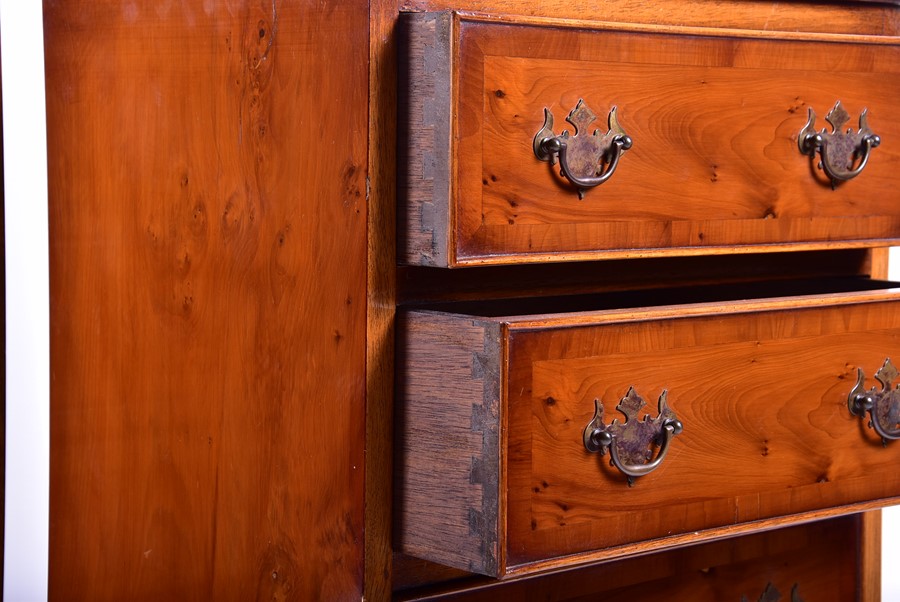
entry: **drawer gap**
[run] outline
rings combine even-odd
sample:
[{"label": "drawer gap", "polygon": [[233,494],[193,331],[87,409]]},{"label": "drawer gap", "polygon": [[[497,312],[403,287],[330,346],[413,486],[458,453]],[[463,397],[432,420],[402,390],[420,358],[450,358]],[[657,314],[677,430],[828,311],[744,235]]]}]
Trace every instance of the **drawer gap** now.
[{"label": "drawer gap", "polygon": [[689,304],[749,300],[885,290],[900,287],[900,283],[863,277],[837,277],[827,278],[747,282],[693,286],[673,287],[568,295],[556,295],[541,297],[497,299],[476,301],[465,301],[420,305],[410,305],[407,309],[424,309],[489,318],[526,315],[568,313]]}]

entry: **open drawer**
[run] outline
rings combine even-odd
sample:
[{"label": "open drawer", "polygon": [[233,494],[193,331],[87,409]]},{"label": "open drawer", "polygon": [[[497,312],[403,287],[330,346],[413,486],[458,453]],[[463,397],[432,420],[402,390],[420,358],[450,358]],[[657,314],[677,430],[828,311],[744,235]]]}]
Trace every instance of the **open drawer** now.
[{"label": "open drawer", "polygon": [[900,238],[899,172],[895,167],[900,159],[900,39],[873,36],[664,27],[486,16],[444,12],[403,14],[401,56],[399,260],[405,264],[444,267],[590,259],[864,245]]},{"label": "open drawer", "polygon": [[[858,278],[817,282],[628,293],[549,301],[555,307],[567,306],[568,313],[547,313],[537,305],[516,316],[512,305],[487,304],[401,311],[398,336],[396,544],[404,553],[493,577],[617,557],[876,507],[900,495],[900,428],[900,399],[887,357],[900,357],[900,290],[894,284]],[[606,440],[613,445],[605,456],[590,450]],[[790,287],[794,297],[767,297]]]}]

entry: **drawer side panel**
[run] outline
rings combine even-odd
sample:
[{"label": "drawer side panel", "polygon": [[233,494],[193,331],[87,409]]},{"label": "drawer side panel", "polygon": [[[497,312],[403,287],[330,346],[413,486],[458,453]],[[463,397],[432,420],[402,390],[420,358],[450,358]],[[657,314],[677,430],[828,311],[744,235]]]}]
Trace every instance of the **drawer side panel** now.
[{"label": "drawer side panel", "polygon": [[405,553],[460,569],[497,576],[500,567],[499,532],[500,430],[499,325],[427,312],[412,312],[401,317],[398,335],[397,449],[396,453],[397,512],[395,536],[399,549]]},{"label": "drawer side panel", "polygon": [[399,67],[400,103],[398,110],[398,137],[403,143],[398,148],[399,242],[398,260],[402,263],[446,267],[448,260],[448,230],[450,194],[451,99],[450,54],[452,22],[450,13],[415,13],[406,15],[399,21],[401,50]]}]

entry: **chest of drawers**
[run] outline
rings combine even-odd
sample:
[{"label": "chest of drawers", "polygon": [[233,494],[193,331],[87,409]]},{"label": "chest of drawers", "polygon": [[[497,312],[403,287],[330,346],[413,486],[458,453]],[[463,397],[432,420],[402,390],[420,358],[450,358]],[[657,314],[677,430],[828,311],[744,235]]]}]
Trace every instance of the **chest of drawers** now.
[{"label": "chest of drawers", "polygon": [[[586,7],[581,15],[418,12],[401,16],[398,260],[409,294],[401,283],[396,359],[395,548],[404,554],[463,571],[511,579],[597,563],[876,508],[900,496],[896,471],[900,404],[893,400],[893,366],[900,334],[899,296],[892,283],[881,282],[874,250],[900,235],[900,209],[896,203],[898,116],[900,39],[862,26],[807,23],[801,32],[705,23],[609,22]],[[599,280],[595,264],[622,265],[619,281]],[[848,529],[846,544],[859,545],[860,529]],[[661,261],[673,271],[660,277]]]},{"label": "chest of drawers", "polygon": [[[44,69],[38,52],[21,66],[46,78],[51,300],[49,590],[50,599],[547,600],[876,600],[878,515],[863,510],[893,502],[897,444],[883,446],[868,420],[890,432],[891,411],[874,373],[895,353],[895,292],[864,281],[885,278],[885,249],[896,237],[895,41],[900,28],[898,7],[881,2],[775,2],[771,0],[385,0],[329,2],[68,2],[43,2]],[[867,107],[868,152],[835,169],[862,172],[832,189],[815,136],[839,99],[854,133]],[[660,432],[632,450],[592,451],[615,435],[619,401],[641,397]],[[593,170],[573,148],[598,146],[565,119],[584,100],[607,149]],[[812,107],[812,149],[799,146]],[[431,20],[432,35],[409,26]],[[560,176],[564,142],[568,176]]]}]

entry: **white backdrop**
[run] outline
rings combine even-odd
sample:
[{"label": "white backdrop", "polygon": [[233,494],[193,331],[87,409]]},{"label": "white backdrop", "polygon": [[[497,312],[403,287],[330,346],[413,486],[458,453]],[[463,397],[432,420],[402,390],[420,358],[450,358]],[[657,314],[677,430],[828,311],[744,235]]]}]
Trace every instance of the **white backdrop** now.
[{"label": "white backdrop", "polygon": [[[4,564],[4,601],[13,602],[46,599],[49,496],[49,294],[44,97],[41,0],[0,0],[0,38],[6,51],[2,53],[3,126],[6,232],[6,362],[7,389],[6,396],[6,478]],[[900,600],[900,544],[900,512],[900,507],[884,511],[883,599],[887,602]],[[900,280],[900,250],[891,250],[891,278]]]},{"label": "white backdrop", "polygon": [[49,486],[49,284],[47,216],[46,142],[42,16],[41,0],[0,0],[0,38],[3,44],[2,60],[3,124],[6,266],[6,447],[5,486],[4,599],[8,602],[23,602],[47,599]]}]

